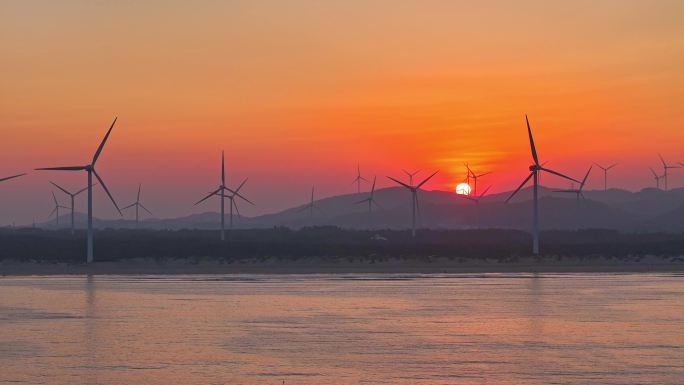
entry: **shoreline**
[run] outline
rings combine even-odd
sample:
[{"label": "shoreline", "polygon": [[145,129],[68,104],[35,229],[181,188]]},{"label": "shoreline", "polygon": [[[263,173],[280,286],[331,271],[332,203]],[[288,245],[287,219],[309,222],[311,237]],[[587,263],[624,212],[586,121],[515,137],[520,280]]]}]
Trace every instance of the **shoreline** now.
[{"label": "shoreline", "polygon": [[89,265],[79,264],[40,262],[0,262],[0,276],[81,275],[158,275],[261,274],[269,275],[288,274],[447,274],[470,273],[622,273],[655,272],[684,272],[684,258],[665,258],[649,256],[637,259],[620,260],[613,258],[565,258],[560,260],[551,258],[542,259],[528,258],[521,258],[517,261],[501,261],[493,259],[451,259],[441,258],[417,260],[413,259],[391,259],[378,261],[362,260],[350,261],[344,258],[310,259],[293,260],[277,259],[242,260],[230,263],[212,260],[172,260],[158,261],[147,259],[140,259],[112,262],[96,262]]}]

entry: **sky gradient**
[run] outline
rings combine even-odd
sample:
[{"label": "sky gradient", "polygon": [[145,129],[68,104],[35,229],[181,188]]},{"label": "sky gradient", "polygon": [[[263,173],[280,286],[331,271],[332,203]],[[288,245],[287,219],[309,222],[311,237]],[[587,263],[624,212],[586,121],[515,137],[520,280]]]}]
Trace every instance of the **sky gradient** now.
[{"label": "sky gradient", "polygon": [[[653,185],[647,166],[658,167],[658,152],[673,162],[684,161],[684,71],[684,1],[524,1],[520,2],[400,1],[116,1],[0,1],[0,128],[0,178],[37,167],[87,164],[114,116],[120,117],[97,167],[121,206],[133,202],[138,182],[143,182],[143,202],[160,218],[218,209],[215,201],[196,208],[192,204],[219,184],[220,151],[224,148],[230,187],[249,177],[244,193],[259,205],[254,208],[242,205],[244,214],[255,215],[305,203],[313,183],[320,197],[355,191],[353,183],[357,161],[366,177],[378,176],[379,186],[391,185],[384,175],[401,176],[401,168],[441,171],[427,189],[451,189],[465,177],[464,161],[480,171],[495,171],[480,182],[498,192],[514,188],[526,175],[530,159],[523,114],[529,114],[542,161],[579,179],[593,161],[620,164],[611,176],[611,185],[634,190]],[[49,179],[73,189],[85,186],[85,173],[31,172],[28,177],[0,184],[0,224],[43,221],[52,208]],[[95,216],[112,218],[116,212],[96,187]],[[674,170],[669,187],[684,187],[684,170]],[[588,188],[602,187],[602,178],[595,172]],[[546,176],[545,183],[568,187],[566,182]],[[83,211],[84,198],[76,203]]]}]

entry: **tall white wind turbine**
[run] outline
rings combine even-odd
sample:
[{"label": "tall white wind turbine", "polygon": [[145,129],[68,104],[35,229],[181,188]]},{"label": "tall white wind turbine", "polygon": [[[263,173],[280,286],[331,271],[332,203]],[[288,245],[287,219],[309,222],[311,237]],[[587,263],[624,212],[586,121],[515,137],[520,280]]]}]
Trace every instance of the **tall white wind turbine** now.
[{"label": "tall white wind turbine", "polygon": [[418,204],[417,191],[428,181],[435,175],[440,171],[436,171],[417,185],[413,186],[411,182],[407,184],[396,179],[392,177],[386,176],[391,180],[405,187],[411,191],[412,201],[412,237],[415,237],[416,227],[416,214],[419,209]]},{"label": "tall white wind turbine", "polygon": [[668,170],[671,169],[676,169],[681,167],[679,166],[675,166],[667,164],[661,154],[658,154],[662,164],[663,168],[663,173],[662,177],[663,181],[664,189],[666,192],[668,189],[668,174],[669,174]]},{"label": "tall white wind turbine", "polygon": [[585,197],[583,193],[583,189],[585,185],[589,175],[592,169],[591,165],[590,167],[582,180],[578,189],[555,190],[554,191],[554,192],[565,193],[572,193],[576,194],[577,201],[579,202],[580,196],[584,199],[585,199]]},{"label": "tall white wind turbine", "polygon": [[233,208],[234,208],[239,218],[241,216],[236,200],[237,196],[244,200],[248,203],[254,206],[255,204],[243,196],[241,195],[237,195],[245,184],[249,178],[245,178],[241,184],[235,189],[235,193],[232,194],[216,193],[216,195],[221,194],[223,198],[227,198],[230,200],[229,221],[229,228],[233,229]]},{"label": "tall white wind turbine", "polygon": [[376,184],[376,177],[374,177],[369,195],[369,197],[365,199],[355,202],[355,204],[369,203],[368,204],[368,212],[371,213],[372,211],[372,205],[374,204],[380,208],[382,207],[377,203],[377,202],[374,197],[375,188]]},{"label": "tall white wind turbine", "polygon": [[145,211],[150,215],[153,215],[151,211],[146,208],[140,201],[141,189],[141,184],[139,184],[136,201],[133,203],[129,205],[122,208],[122,210],[125,210],[129,208],[135,207],[135,218],[136,228],[138,228],[139,224],[139,209],[141,208]]},{"label": "tall white wind turbine", "polygon": [[659,189],[660,189],[660,180],[664,177],[659,175],[658,175],[653,168],[649,167],[650,172],[651,171],[656,182],[656,188]]},{"label": "tall white wind turbine", "polygon": [[607,191],[607,185],[608,175],[608,171],[618,165],[615,163],[609,166],[605,167],[597,163],[593,163],[597,166],[603,170],[604,174],[604,191]]},{"label": "tall white wind turbine", "polygon": [[530,173],[528,176],[510,196],[504,201],[507,203],[526,185],[529,180],[533,178],[533,254],[538,255],[539,253],[539,233],[538,200],[539,174],[540,175],[542,171],[559,176],[566,179],[579,183],[577,180],[557,172],[544,167],[540,164],[534,142],[527,114],[525,117],[526,121],[531,152],[534,163],[529,168]]},{"label": "tall white wind turbine", "polygon": [[355,179],[354,179],[352,183],[356,183],[357,185],[357,193],[360,193],[361,191],[361,181],[368,182],[368,180],[364,178],[361,174],[360,170],[360,166],[361,165],[357,164],[357,175]]},{"label": "tall white wind turbine", "polygon": [[61,208],[68,209],[68,207],[63,206],[58,202],[56,197],[54,193],[54,191],[51,191],[52,195],[54,204],[54,208],[53,209],[48,216],[48,219],[52,217],[53,214],[55,214],[55,224],[56,228],[59,228],[59,209]]},{"label": "tall white wind turbine", "polygon": [[73,236],[75,229],[74,231],[75,226],[74,222],[75,204],[75,197],[88,189],[88,187],[85,187],[80,190],[76,192],[72,193],[64,188],[51,181],[52,182],[49,182],[62,191],[70,197],[71,205],[70,210],[71,208],[71,233]]},{"label": "tall white wind turbine", "polygon": [[246,199],[238,193],[226,187],[225,178],[225,168],[224,153],[222,150],[221,163],[221,183],[216,190],[213,191],[193,205],[197,205],[215,195],[220,196],[220,205],[221,225],[221,229],[220,236],[222,241],[225,240],[225,199],[227,195],[225,193],[226,191],[239,197],[246,200]]},{"label": "tall white wind turbine", "polygon": [[88,180],[88,221],[87,244],[87,263],[91,263],[93,260],[93,248],[92,201],[93,183],[92,179],[93,173],[121,216],[122,213],[101,177],[97,173],[95,167],[97,161],[110,134],[118,118],[115,118],[93,157],[91,163],[83,166],[71,166],[59,167],[39,168],[35,170],[49,170],[72,171],[86,171]]}]

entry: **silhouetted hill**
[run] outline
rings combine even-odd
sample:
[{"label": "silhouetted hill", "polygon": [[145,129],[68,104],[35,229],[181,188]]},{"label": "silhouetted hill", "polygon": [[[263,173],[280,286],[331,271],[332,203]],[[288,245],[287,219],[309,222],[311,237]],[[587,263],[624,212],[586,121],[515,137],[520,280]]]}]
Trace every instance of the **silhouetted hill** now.
[{"label": "silhouetted hill", "polygon": [[[552,189],[541,187],[539,191],[540,201],[540,224],[542,229],[572,230],[576,229],[599,228],[627,231],[680,231],[684,229],[684,222],[679,218],[684,218],[684,188],[667,191],[649,188],[636,192],[617,189],[585,191],[586,200],[577,201],[574,194],[555,193]],[[382,207],[373,207],[373,211],[368,213],[368,205],[355,203],[367,197],[367,193],[339,195],[316,200],[313,215],[301,205],[275,213],[253,217],[234,217],[235,228],[258,228],[287,227],[295,229],[310,226],[336,226],[352,229],[408,229],[411,222],[411,193],[400,186],[376,190],[375,198]],[[511,192],[505,192],[486,196],[478,204],[446,191],[422,191],[418,193],[420,205],[417,227],[439,229],[499,228],[530,230],[532,221],[532,189],[528,187],[520,191],[508,204],[503,203]],[[156,219],[145,219],[140,222],[140,228],[162,230],[195,229],[210,230],[219,228],[220,216],[213,211],[176,218]],[[97,228],[135,228],[135,222],[127,219],[103,220],[95,218],[94,223]],[[85,214],[76,213],[76,228],[84,228],[86,223]],[[60,228],[70,227],[69,215],[63,215],[60,220]],[[43,228],[54,228],[54,220],[38,225]]]}]

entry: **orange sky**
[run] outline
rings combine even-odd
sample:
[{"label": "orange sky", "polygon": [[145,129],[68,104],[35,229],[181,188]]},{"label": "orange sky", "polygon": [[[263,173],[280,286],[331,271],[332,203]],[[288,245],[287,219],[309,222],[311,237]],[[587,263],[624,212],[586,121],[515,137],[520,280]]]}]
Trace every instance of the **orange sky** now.
[{"label": "orange sky", "polygon": [[[322,197],[351,191],[357,160],[366,176],[377,174],[383,186],[389,185],[384,175],[400,175],[400,167],[443,170],[427,188],[448,190],[463,177],[465,160],[482,171],[496,171],[484,184],[494,184],[493,191],[512,189],[524,177],[530,160],[523,115],[529,113],[541,157],[557,169],[579,178],[592,161],[621,163],[612,176],[614,185],[636,190],[652,183],[647,166],[657,166],[658,151],[674,162],[684,160],[684,114],[682,104],[684,84],[684,1],[461,2],[457,1],[224,1],[185,2],[1,1],[0,6],[0,127],[0,177],[42,166],[79,164],[88,161],[115,114],[120,117],[98,167],[120,204],[129,204],[140,180],[147,206],[162,217],[216,209],[216,203],[193,209],[192,203],[218,184],[220,150],[225,148],[230,184],[250,176],[245,193],[260,205],[242,210],[251,215],[285,208],[304,202],[313,183]],[[33,172],[27,177],[0,185],[0,223],[43,221],[50,210],[49,179],[75,188],[86,182],[83,174]],[[100,191],[96,195],[96,216],[113,217],[114,211]],[[684,170],[670,178],[670,186],[684,186]],[[590,187],[601,185],[597,172]],[[544,183],[567,184],[549,177]]]}]

